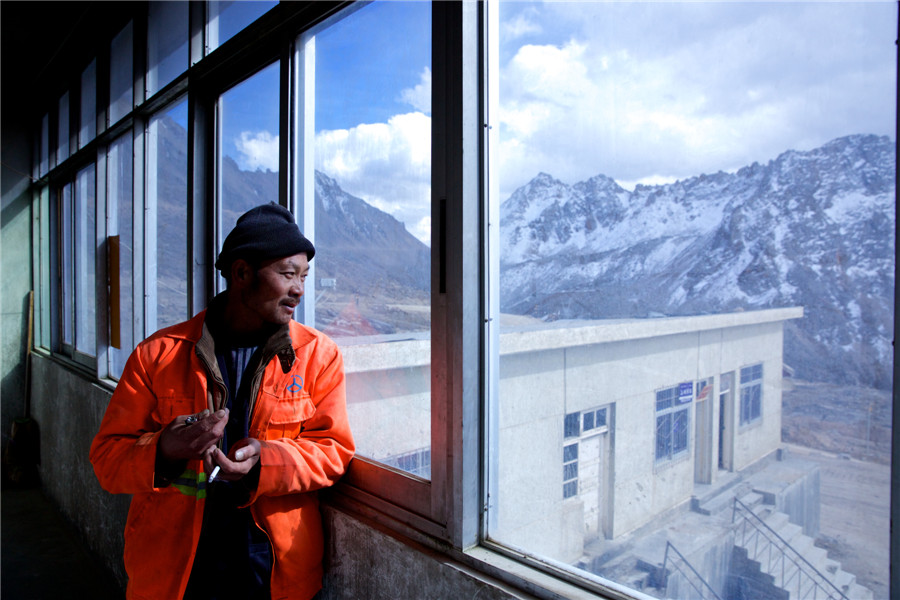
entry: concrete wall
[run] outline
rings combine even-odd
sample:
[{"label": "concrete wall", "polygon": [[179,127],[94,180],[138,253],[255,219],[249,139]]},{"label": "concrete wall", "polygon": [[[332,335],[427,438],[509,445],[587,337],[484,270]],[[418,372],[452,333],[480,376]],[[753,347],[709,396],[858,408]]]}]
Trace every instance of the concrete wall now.
[{"label": "concrete wall", "polygon": [[[608,398],[616,404],[615,461],[610,467],[614,475],[614,510],[611,533],[614,538],[651,520],[654,516],[687,500],[693,492],[693,451],[689,452],[670,461],[657,464],[655,459],[656,413],[656,390],[693,381],[698,370],[699,351],[697,333],[620,342],[582,350],[582,354],[589,353],[597,361],[602,361],[602,366],[595,376],[605,383]],[[586,368],[581,378],[588,376]],[[692,413],[690,423],[694,422]]]},{"label": "concrete wall", "polygon": [[321,600],[388,600],[422,598],[446,599],[455,598],[475,598],[489,600],[499,600],[528,597],[439,553],[401,538],[369,521],[362,520],[326,505],[323,510],[327,542],[325,563],[326,575]]},{"label": "concrete wall", "polygon": [[[685,557],[720,597],[725,598],[725,592],[732,561],[734,538],[733,531],[724,531],[722,535],[710,538],[707,544],[701,546]],[[666,590],[667,597],[683,600],[701,599],[705,597],[695,587],[697,583],[694,577],[687,577],[675,570],[670,568]]]},{"label": "concrete wall", "polygon": [[739,425],[740,411],[740,394],[736,391],[735,398],[734,425],[736,433],[734,447],[734,470],[740,470],[772,452],[781,441],[781,423],[783,352],[783,326],[779,323],[767,323],[748,328],[736,328],[723,331],[722,358],[723,365],[729,365],[726,369],[735,371],[735,382],[739,389],[740,367],[763,362],[763,391],[760,421],[744,426]]},{"label": "concrete wall", "polygon": [[510,545],[567,562],[579,559],[583,548],[583,519],[581,506],[576,499],[563,500],[563,470],[562,466],[563,418],[566,412],[566,391],[565,349],[504,356],[500,361],[499,452],[491,459],[498,469],[499,493],[491,532]]},{"label": "concrete wall", "polygon": [[[737,390],[740,367],[764,363],[762,418],[757,422],[740,427],[739,393],[734,394],[735,408],[729,414],[732,419],[734,468],[739,471],[777,449],[781,438],[782,316],[771,320],[742,316],[729,320],[724,315],[719,327],[707,318],[632,322],[633,332],[621,323],[530,331],[521,337],[501,336],[499,431],[499,454],[495,459],[499,475],[497,517],[491,528],[492,537],[502,542],[570,564],[580,559],[586,539],[584,504],[579,498],[563,499],[563,455],[565,414],[609,406],[610,431],[600,471],[602,533],[613,539],[636,529],[691,498],[698,473],[703,473],[707,484],[718,475],[719,393],[722,373],[734,372]],[[689,451],[668,461],[655,461],[656,390],[709,378],[714,379],[713,391],[702,404],[694,400],[691,405]],[[705,452],[696,451],[698,406],[708,412],[707,429],[702,432]],[[707,461],[701,470],[696,463],[697,459]],[[683,325],[681,331],[670,324],[677,321]]]},{"label": "concrete wall", "polygon": [[99,426],[112,392],[63,367],[53,359],[36,354],[33,361],[34,370],[33,389],[33,415],[40,428],[41,446],[40,476],[45,493],[57,504],[66,519],[75,525],[89,548],[124,586],[125,576],[122,555],[124,545],[123,532],[130,496],[109,494],[100,487],[89,461],[90,444]]},{"label": "concrete wall", "polygon": [[784,466],[783,469],[791,472],[784,474],[784,480],[787,482],[779,492],[775,494],[775,506],[778,511],[788,515],[790,522],[801,526],[805,535],[814,538],[818,536],[820,528],[821,508],[820,496],[821,480],[820,469],[816,463],[792,458],[790,462],[790,467]]},{"label": "concrete wall", "polygon": [[381,460],[431,446],[431,405],[430,342],[426,340],[413,341],[343,345],[342,349],[347,377],[348,416],[357,446],[365,451],[366,456]]},{"label": "concrete wall", "polygon": [[31,252],[31,187],[27,173],[30,173],[32,144],[23,126],[21,115],[11,114],[8,107],[12,103],[4,101],[2,116],[2,170],[0,174],[0,190],[2,194],[2,210],[0,214],[0,332],[0,437],[3,449],[7,447],[12,420],[19,416],[25,416],[28,295],[32,287]]}]

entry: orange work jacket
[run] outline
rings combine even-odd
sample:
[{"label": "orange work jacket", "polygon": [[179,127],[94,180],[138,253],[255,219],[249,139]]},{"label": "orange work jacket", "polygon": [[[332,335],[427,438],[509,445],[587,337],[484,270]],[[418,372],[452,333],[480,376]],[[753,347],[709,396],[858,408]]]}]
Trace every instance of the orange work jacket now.
[{"label": "orange work jacket", "polygon": [[[157,444],[161,430],[177,416],[223,407],[225,390],[214,354],[214,343],[205,324],[205,310],[191,320],[159,331],[140,344],[130,357],[90,449],[90,459],[101,486],[109,492],[133,494],[126,524],[124,562],[128,577],[127,598],[155,599],[182,598],[188,581],[201,530],[207,477],[201,460],[188,461],[185,471],[174,480],[164,480],[155,470]],[[345,471],[355,449],[347,418],[343,359],[335,343],[319,331],[292,321],[269,339],[253,383],[249,436],[261,442],[259,483],[248,502],[256,524],[266,532],[273,550],[272,598],[310,599],[321,588],[323,535],[316,490],[332,485]]]}]

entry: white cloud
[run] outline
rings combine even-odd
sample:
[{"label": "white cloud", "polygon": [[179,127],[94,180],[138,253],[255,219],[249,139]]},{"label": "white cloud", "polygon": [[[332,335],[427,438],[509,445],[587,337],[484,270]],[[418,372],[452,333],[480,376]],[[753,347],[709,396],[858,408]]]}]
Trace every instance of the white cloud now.
[{"label": "white cloud", "polygon": [[277,171],[279,166],[279,136],[265,130],[257,132],[243,131],[238,138],[233,141],[240,155],[238,161],[239,167],[243,170],[263,170]]},{"label": "white cloud", "polygon": [[402,90],[400,99],[411,106],[418,111],[429,115],[431,110],[432,75],[430,67],[425,67],[420,77],[420,83],[414,87]]},{"label": "white cloud", "polygon": [[354,128],[319,132],[316,137],[316,168],[336,180],[343,189],[393,216],[405,224],[408,230],[426,244],[430,244],[430,227],[422,227],[430,215],[431,137],[431,118],[420,112],[395,115],[386,123],[362,124]]},{"label": "white cloud", "polygon": [[430,245],[431,231],[431,223],[432,219],[430,215],[423,217],[414,225],[410,231],[413,235],[421,240],[428,245]]},{"label": "white cloud", "polygon": [[533,9],[527,9],[524,11],[514,16],[513,18],[502,21],[501,26],[501,35],[508,39],[517,39],[530,34],[541,33],[541,26],[534,20],[538,13]]},{"label": "white cloud", "polygon": [[[731,11],[704,3],[651,4],[547,3],[539,17],[529,14],[522,22],[540,22],[548,35],[529,37],[529,44],[505,47],[506,64],[501,64],[500,113],[500,180],[502,200],[542,170],[570,184],[601,173],[629,183],[671,180],[766,161],[789,149],[804,150],[849,133],[891,134],[895,126],[895,31],[878,20],[896,23],[896,7],[881,5],[881,19],[872,5],[775,3],[763,5],[734,4]],[[518,17],[512,19],[510,31],[520,31]],[[628,11],[641,11],[643,19]]]}]

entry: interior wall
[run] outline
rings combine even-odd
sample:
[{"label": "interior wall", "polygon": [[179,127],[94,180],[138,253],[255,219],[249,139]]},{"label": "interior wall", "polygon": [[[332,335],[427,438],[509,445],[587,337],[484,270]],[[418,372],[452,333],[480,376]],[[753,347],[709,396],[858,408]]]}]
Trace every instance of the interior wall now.
[{"label": "interior wall", "polygon": [[477,598],[481,600],[505,600],[531,597],[511,589],[450,559],[446,556],[403,539],[371,522],[366,521],[332,506],[323,505],[323,516],[326,534],[326,573],[323,590],[317,600],[394,600],[398,598]]},{"label": "interior wall", "polygon": [[112,392],[95,384],[58,364],[54,359],[36,353],[33,357],[32,414],[39,427],[41,447],[40,478],[44,493],[54,502],[67,521],[73,524],[80,533],[87,546],[124,588],[126,577],[122,560],[124,545],[123,531],[131,496],[109,494],[100,487],[89,460],[90,445],[98,429]]},{"label": "interior wall", "polygon": [[26,365],[28,297],[31,286],[31,193],[29,177],[32,147],[29,136],[24,130],[21,120],[10,114],[10,103],[4,90],[0,123],[2,134],[0,184],[2,191],[2,211],[0,217],[0,333],[0,435],[3,450],[7,448],[13,418],[26,415]]}]

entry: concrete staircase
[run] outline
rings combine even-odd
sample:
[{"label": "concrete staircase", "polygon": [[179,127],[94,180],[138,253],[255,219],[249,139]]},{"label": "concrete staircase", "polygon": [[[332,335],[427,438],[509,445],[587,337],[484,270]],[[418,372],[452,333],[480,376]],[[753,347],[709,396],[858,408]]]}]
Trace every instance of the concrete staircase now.
[{"label": "concrete staircase", "polygon": [[[870,590],[858,584],[854,575],[843,570],[839,562],[828,557],[826,549],[815,546],[814,539],[802,533],[802,527],[790,522],[788,515],[776,510],[773,504],[766,502],[766,495],[757,491],[737,488],[734,493],[720,494],[706,501],[696,503],[696,511],[708,515],[733,510],[735,496],[758,520],[749,516],[745,519],[741,515],[745,509],[740,509],[734,525],[736,554],[733,558],[734,577],[740,578],[741,569],[747,581],[729,586],[732,593],[736,593],[738,598],[771,597],[783,597],[787,600],[799,600],[807,598],[841,598],[840,594],[850,600],[873,600],[873,594]],[[785,595],[774,593],[765,594],[759,591],[769,577],[774,587],[784,591]],[[766,578],[753,577],[754,567]],[[767,527],[755,526],[759,522],[765,523]],[[745,592],[738,592],[742,584]],[[822,578],[833,584],[833,589]]]},{"label": "concrete staircase", "polygon": [[[695,494],[690,503],[674,508],[635,530],[611,540],[596,539],[585,546],[585,553],[578,567],[643,593],[645,597],[697,600],[714,598],[709,589],[692,581],[683,564],[666,563],[666,545],[672,544],[692,568],[703,574],[708,584],[722,600],[822,600],[828,598],[852,600],[874,600],[872,591],[856,582],[856,576],[843,570],[839,562],[829,557],[826,550],[815,545],[813,538],[803,533],[801,526],[790,522],[788,515],[776,509],[776,503],[783,503],[786,491],[812,480],[817,493],[817,473],[791,459],[783,463],[780,459],[755,470],[748,469],[741,473],[720,472],[715,485],[695,484]],[[765,523],[753,531],[764,530],[767,534],[744,534],[742,520],[734,520],[735,498],[739,499],[758,520]]]}]

